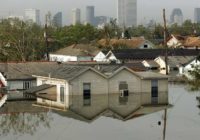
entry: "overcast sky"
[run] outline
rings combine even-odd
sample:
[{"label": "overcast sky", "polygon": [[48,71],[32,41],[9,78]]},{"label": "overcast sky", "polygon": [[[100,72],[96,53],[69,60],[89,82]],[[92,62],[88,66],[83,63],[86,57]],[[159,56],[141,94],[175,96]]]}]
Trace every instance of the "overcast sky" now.
[{"label": "overcast sky", "polygon": [[[71,23],[71,10],[74,8],[80,8],[82,13],[82,20],[84,20],[85,14],[85,9],[86,5],[94,5],[95,7],[95,15],[98,16],[103,15],[112,17],[116,17],[116,14],[117,0],[0,0],[0,17],[5,17],[11,15],[24,15],[24,9],[31,8],[36,8],[40,10],[41,14],[41,18],[43,18],[45,13],[47,13],[47,11],[51,11],[52,15],[59,11],[63,12],[63,22],[68,24]],[[138,0],[138,25],[139,23],[148,21],[149,19],[153,19],[159,22],[162,20],[162,9],[166,7],[166,13],[168,20],[171,13],[173,8],[181,8],[184,16],[184,19],[192,19],[193,21],[194,9],[196,7],[200,7],[200,0]]]}]

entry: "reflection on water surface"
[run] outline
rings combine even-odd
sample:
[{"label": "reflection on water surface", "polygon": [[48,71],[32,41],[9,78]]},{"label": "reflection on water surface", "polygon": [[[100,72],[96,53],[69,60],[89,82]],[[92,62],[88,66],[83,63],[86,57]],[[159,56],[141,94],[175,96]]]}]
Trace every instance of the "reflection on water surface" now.
[{"label": "reflection on water surface", "polygon": [[[51,140],[58,139],[100,139],[113,139],[117,140],[126,139],[147,139],[149,140],[162,139],[163,133],[163,117],[164,113],[163,109],[167,106],[144,106],[141,108],[136,108],[134,105],[134,99],[129,98],[127,104],[116,104],[114,96],[109,102],[103,102],[105,101],[103,97],[96,97],[95,103],[90,106],[82,106],[84,104],[74,103],[70,109],[65,111],[52,110],[31,106],[32,103],[22,102],[13,102],[7,103],[4,107],[0,109],[1,114],[0,119],[0,131],[1,137],[8,140],[17,138],[21,140],[31,139],[47,139]],[[199,109],[196,107],[197,105],[196,97],[197,93],[190,93],[184,89],[184,86],[180,85],[169,85],[169,102],[175,106],[169,109],[168,108],[166,138],[170,140],[175,139],[187,140],[193,137],[193,139],[199,139],[200,122]],[[159,121],[161,121],[161,125],[157,125]],[[102,106],[98,105],[102,103]],[[149,115],[141,116],[145,114]]]}]

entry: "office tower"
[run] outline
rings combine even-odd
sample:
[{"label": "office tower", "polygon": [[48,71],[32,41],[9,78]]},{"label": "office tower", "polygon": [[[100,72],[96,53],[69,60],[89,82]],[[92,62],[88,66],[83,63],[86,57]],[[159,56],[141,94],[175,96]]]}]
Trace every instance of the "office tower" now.
[{"label": "office tower", "polygon": [[94,12],[94,6],[87,6],[86,9],[86,23],[93,25],[95,25],[95,21]]},{"label": "office tower", "polygon": [[47,26],[52,26],[52,19],[51,12],[49,10],[47,14],[45,14],[45,24],[47,24]]},{"label": "office tower", "polygon": [[56,13],[53,17],[53,18],[52,22],[55,27],[62,27],[62,12],[60,12]]},{"label": "office tower", "polygon": [[137,25],[137,0],[118,0],[118,5],[117,12],[118,22],[119,26],[124,27],[138,26]]},{"label": "office tower", "polygon": [[39,25],[40,25],[40,11],[37,9],[25,9],[25,20],[31,23],[35,23]]},{"label": "office tower", "polygon": [[170,23],[172,24],[177,23],[178,25],[182,25],[183,21],[183,15],[181,9],[177,8],[175,8],[175,10],[174,8],[170,17]]},{"label": "office tower", "polygon": [[194,22],[196,23],[200,23],[200,8],[195,8],[194,11]]},{"label": "office tower", "polygon": [[75,25],[81,23],[81,10],[77,8],[73,9],[72,10],[72,24]]}]

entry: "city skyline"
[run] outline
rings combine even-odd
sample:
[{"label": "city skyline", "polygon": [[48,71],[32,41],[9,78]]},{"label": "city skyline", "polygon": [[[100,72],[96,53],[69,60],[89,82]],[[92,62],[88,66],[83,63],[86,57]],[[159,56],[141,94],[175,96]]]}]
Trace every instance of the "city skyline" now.
[{"label": "city skyline", "polygon": [[[85,18],[85,10],[87,5],[91,5],[95,6],[95,16],[105,16],[117,18],[117,0],[108,0],[110,1],[102,0],[101,1],[95,0],[74,0],[76,1],[68,0],[61,0],[58,2],[55,0],[49,0],[45,1],[37,0],[29,0],[29,4],[24,0],[5,0],[7,1],[2,1],[0,7],[0,18],[6,17],[14,15],[16,16],[20,16],[24,15],[24,9],[27,9],[32,8],[39,9],[41,14],[41,21],[44,22],[44,15],[49,11],[54,14],[60,11],[63,13],[63,21],[64,25],[67,24],[71,24],[72,22],[72,17],[71,10],[74,8],[80,8],[83,14],[81,16],[83,21]],[[152,19],[157,21],[155,22],[161,22],[162,20],[162,9],[165,8],[166,12],[167,20],[169,20],[169,17],[171,13],[174,8],[180,8],[182,11],[184,16],[184,20],[189,19],[194,20],[194,8],[196,8],[200,7],[200,3],[196,0],[187,1],[177,0],[154,0],[149,3],[149,0],[138,0],[138,4],[137,13],[138,20],[137,24],[139,24],[147,22]]]}]

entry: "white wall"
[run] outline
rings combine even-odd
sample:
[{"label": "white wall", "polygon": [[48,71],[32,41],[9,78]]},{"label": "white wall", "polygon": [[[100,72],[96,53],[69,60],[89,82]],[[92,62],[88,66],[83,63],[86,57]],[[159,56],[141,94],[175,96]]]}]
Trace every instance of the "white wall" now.
[{"label": "white wall", "polygon": [[[44,84],[56,85],[56,93],[54,94],[57,94],[57,103],[59,104],[65,104],[67,108],[69,105],[69,85],[67,81],[65,80],[56,79],[45,77],[37,77],[37,86]],[[60,99],[60,87],[63,86],[64,86],[64,93],[65,91],[64,96],[65,94],[64,99],[65,97],[64,102],[64,103],[61,102]]]},{"label": "white wall", "polygon": [[102,62],[105,61],[105,54],[100,51],[94,58],[93,60],[98,62]]},{"label": "white wall", "polygon": [[50,61],[64,62],[73,61],[77,61],[77,59],[78,61],[77,56],[72,56],[62,55],[54,54],[50,54],[49,57],[50,57]]},{"label": "white wall", "polygon": [[189,75],[188,71],[191,70],[193,70],[192,65],[196,66],[199,65],[200,65],[200,61],[199,60],[195,61],[197,60],[193,60],[193,61],[184,67],[185,66],[180,67],[179,70],[180,75],[184,75],[188,77],[189,78],[191,78]]}]

